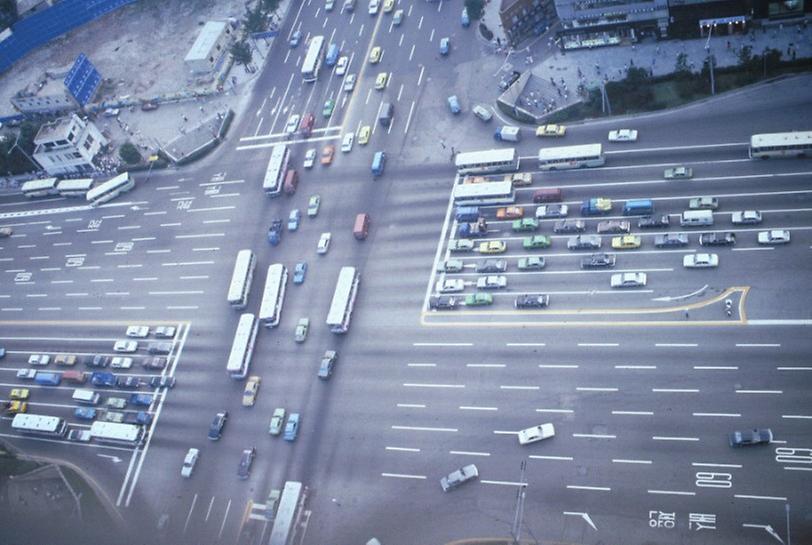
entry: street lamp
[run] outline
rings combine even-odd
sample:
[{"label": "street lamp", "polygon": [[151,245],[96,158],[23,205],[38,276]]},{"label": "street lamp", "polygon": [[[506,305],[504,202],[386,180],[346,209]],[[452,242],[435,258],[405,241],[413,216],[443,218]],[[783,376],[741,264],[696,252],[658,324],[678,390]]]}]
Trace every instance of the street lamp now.
[{"label": "street lamp", "polygon": [[711,94],[715,95],[714,65],[714,60],[711,54],[710,45],[710,40],[712,35],[712,31],[715,26],[715,23],[709,27],[709,31],[708,38],[706,42],[705,48],[707,55],[707,61],[709,69],[710,74]]}]

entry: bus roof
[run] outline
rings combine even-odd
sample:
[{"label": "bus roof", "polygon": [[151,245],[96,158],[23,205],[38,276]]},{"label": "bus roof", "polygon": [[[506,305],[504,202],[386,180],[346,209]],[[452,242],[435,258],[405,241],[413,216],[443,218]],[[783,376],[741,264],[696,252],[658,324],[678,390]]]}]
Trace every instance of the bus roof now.
[{"label": "bus roof", "polygon": [[142,430],[138,425],[109,422],[96,421],[92,423],[90,430],[91,437],[102,439],[107,439],[134,442],[139,439]]},{"label": "bus roof", "polygon": [[88,191],[86,198],[88,202],[92,202],[102,195],[114,188],[130,180],[130,176],[129,172],[124,172],[99,185]]},{"label": "bus roof", "polygon": [[267,545],[288,545],[291,532],[295,518],[296,511],[298,507],[302,490],[302,483],[295,481],[287,481],[284,486],[280,499],[269,540]]},{"label": "bus roof", "polygon": [[280,293],[284,287],[283,280],[286,281],[286,269],[283,264],[277,263],[269,266],[268,268],[264,290],[259,313],[258,315],[260,319],[268,319],[274,315],[274,310]]},{"label": "bus roof", "polygon": [[57,178],[53,177],[41,179],[31,180],[23,183],[21,190],[25,191],[39,189],[46,189],[55,187],[57,183]]},{"label": "bus roof", "polygon": [[21,414],[15,415],[12,421],[12,429],[27,431],[52,432],[56,432],[59,428],[62,419],[55,416],[50,416],[30,414]]},{"label": "bus roof", "polygon": [[799,131],[797,132],[774,133],[760,134],[756,134],[751,137],[751,147],[757,148],[762,147],[784,146],[793,145],[808,145],[812,144],[812,131]]},{"label": "bus roof", "polygon": [[513,191],[512,182],[508,179],[507,181],[489,182],[466,184],[459,184],[454,186],[453,191],[453,197],[455,201],[460,200],[474,198],[493,196],[509,195]]},{"label": "bus roof", "polygon": [[345,311],[351,295],[356,275],[356,269],[353,267],[346,266],[341,268],[338,278],[334,294],[326,321],[329,326],[338,325],[342,323]]},{"label": "bus roof", "polygon": [[243,290],[243,283],[247,277],[248,273],[250,269],[253,252],[247,249],[239,251],[237,255],[227,298],[228,302],[239,301]]},{"label": "bus roof", "polygon": [[83,178],[79,179],[73,179],[61,180],[57,185],[57,189],[60,190],[88,189],[92,186],[93,182],[93,178]]},{"label": "bus roof", "polygon": [[563,146],[540,148],[538,155],[539,162],[560,159],[571,159],[587,157],[596,157],[601,155],[602,151],[602,144],[583,144],[585,145]]},{"label": "bus roof", "polygon": [[515,148],[503,148],[499,149],[494,149],[479,151],[457,153],[455,160],[455,167],[460,168],[470,164],[476,164],[492,162],[507,161],[511,161],[515,160],[516,154]]},{"label": "bus roof", "polygon": [[273,146],[263,182],[263,189],[273,189],[277,187],[279,178],[285,173],[280,174],[280,170],[284,165],[284,160],[288,152],[288,147],[284,144],[278,144]]},{"label": "bus roof", "polygon": [[254,335],[256,322],[254,314],[249,313],[245,313],[240,316],[232,347],[227,364],[227,371],[232,373],[240,371],[246,346],[250,344],[252,335]]}]

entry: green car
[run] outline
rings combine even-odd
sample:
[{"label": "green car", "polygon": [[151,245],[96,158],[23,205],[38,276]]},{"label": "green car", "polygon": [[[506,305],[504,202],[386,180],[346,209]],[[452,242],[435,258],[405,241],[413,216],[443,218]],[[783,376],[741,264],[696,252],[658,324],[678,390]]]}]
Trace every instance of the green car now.
[{"label": "green car", "polygon": [[528,231],[534,231],[538,229],[538,223],[536,219],[530,218],[525,218],[521,219],[513,220],[512,226],[512,230],[517,232]]},{"label": "green car", "polygon": [[283,408],[276,408],[273,412],[269,427],[269,433],[272,435],[278,435],[281,433],[285,419],[286,414],[286,410]]},{"label": "green car", "polygon": [[534,235],[536,236],[528,237],[524,238],[522,244],[524,249],[528,249],[547,248],[551,246],[551,237],[544,235]]},{"label": "green car", "polygon": [[493,302],[493,298],[491,294],[487,293],[474,293],[466,296],[465,301],[466,306],[476,306],[491,305]]},{"label": "green car", "polygon": [[332,115],[335,105],[335,104],[334,100],[330,99],[329,99],[325,102],[323,110],[323,116],[325,117],[329,117]]},{"label": "green car", "polygon": [[528,271],[537,270],[542,270],[545,266],[545,262],[544,258],[540,257],[530,257],[519,259],[518,264],[518,269]]},{"label": "green car", "polygon": [[320,207],[320,195],[315,194],[310,197],[308,204],[307,213],[308,217],[316,217],[319,211]]}]

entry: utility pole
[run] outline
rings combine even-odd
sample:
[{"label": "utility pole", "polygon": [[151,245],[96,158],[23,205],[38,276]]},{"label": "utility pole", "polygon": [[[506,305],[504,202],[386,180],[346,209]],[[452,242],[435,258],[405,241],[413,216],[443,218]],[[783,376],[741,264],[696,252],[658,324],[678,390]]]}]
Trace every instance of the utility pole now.
[{"label": "utility pole", "polygon": [[714,58],[711,53],[710,44],[710,39],[712,35],[712,31],[715,25],[711,25],[709,28],[708,38],[706,42],[705,48],[707,55],[707,59],[710,75],[711,94],[715,96],[714,62]]},{"label": "utility pole", "polygon": [[788,503],[786,504],[785,504],[787,533],[787,545],[791,545],[790,526],[790,504]]},{"label": "utility pole", "polygon": [[521,462],[521,471],[520,475],[519,488],[517,492],[516,506],[513,525],[511,529],[511,535],[514,545],[519,545],[520,543],[521,530],[523,519],[523,515],[527,484],[525,482],[526,459]]}]

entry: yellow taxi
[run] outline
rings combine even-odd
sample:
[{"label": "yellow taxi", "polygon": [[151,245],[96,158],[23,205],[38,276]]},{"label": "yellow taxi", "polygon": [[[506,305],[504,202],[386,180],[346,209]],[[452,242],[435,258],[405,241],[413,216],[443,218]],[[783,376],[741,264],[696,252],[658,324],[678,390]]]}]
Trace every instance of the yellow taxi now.
[{"label": "yellow taxi", "polygon": [[514,206],[510,206],[497,209],[496,216],[498,220],[515,219],[522,218],[524,215],[524,210],[522,207]]},{"label": "yellow taxi", "polygon": [[28,388],[13,388],[10,393],[10,399],[15,400],[23,400],[28,399],[30,393]]},{"label": "yellow taxi", "polygon": [[332,163],[335,152],[335,145],[329,144],[323,147],[320,162],[323,166],[327,166]]},{"label": "yellow taxi", "polygon": [[611,243],[613,249],[635,249],[641,247],[641,237],[636,235],[626,235],[622,236],[612,237],[612,245]]},{"label": "yellow taxi", "polygon": [[383,13],[387,13],[391,12],[394,8],[395,4],[395,0],[385,0],[383,4]]},{"label": "yellow taxi", "polygon": [[7,404],[7,409],[8,413],[14,414],[23,413],[27,412],[27,402],[23,401],[9,401]]},{"label": "yellow taxi", "polygon": [[537,127],[536,132],[536,137],[561,137],[565,136],[566,132],[566,127],[562,125],[552,124],[548,124],[546,125],[542,125]]},{"label": "yellow taxi", "polygon": [[383,90],[387,86],[389,75],[386,71],[378,74],[375,83],[375,90]]},{"label": "yellow taxi", "polygon": [[479,248],[479,252],[485,254],[497,254],[504,253],[507,249],[505,241],[496,240],[498,241],[489,241],[480,243]]},{"label": "yellow taxi", "polygon": [[359,145],[366,145],[369,141],[371,133],[371,126],[364,126],[359,129],[357,140]]},{"label": "yellow taxi", "polygon": [[382,53],[382,48],[379,46],[375,46],[371,51],[369,61],[372,64],[376,64],[381,61]]}]

